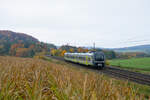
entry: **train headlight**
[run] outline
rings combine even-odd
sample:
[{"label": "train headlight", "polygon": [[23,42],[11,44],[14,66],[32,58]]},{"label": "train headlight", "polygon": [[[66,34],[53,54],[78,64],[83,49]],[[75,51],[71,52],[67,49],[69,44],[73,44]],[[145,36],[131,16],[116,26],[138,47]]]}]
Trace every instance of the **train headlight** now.
[{"label": "train headlight", "polygon": [[102,64],[98,64],[98,66],[102,66]]}]

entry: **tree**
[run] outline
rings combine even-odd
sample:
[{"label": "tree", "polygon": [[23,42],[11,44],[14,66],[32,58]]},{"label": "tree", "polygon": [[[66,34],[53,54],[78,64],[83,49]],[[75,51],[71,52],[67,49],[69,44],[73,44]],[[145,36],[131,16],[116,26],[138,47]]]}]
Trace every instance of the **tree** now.
[{"label": "tree", "polygon": [[74,49],[72,48],[69,50],[72,54],[74,51]]},{"label": "tree", "polygon": [[62,50],[61,53],[61,57],[62,55],[63,57],[66,52],[66,50]]},{"label": "tree", "polygon": [[21,57],[25,57],[29,56],[28,51],[28,49],[26,48],[17,48],[16,53],[16,55],[14,56]]},{"label": "tree", "polygon": [[57,51],[55,50],[57,49],[51,49],[50,54],[53,56],[55,56]]},{"label": "tree", "polygon": [[110,50],[103,50],[104,53],[107,59],[112,59],[116,58],[116,53],[114,51]]},{"label": "tree", "polygon": [[90,52],[89,51],[88,49],[84,49],[85,54],[86,52]]},{"label": "tree", "polygon": [[11,44],[10,53],[9,51],[10,55],[15,56],[16,54],[16,50],[19,48],[24,48],[24,44],[13,44],[12,46]]},{"label": "tree", "polygon": [[80,47],[76,50],[80,53],[85,53],[89,51],[89,50],[85,48]]}]

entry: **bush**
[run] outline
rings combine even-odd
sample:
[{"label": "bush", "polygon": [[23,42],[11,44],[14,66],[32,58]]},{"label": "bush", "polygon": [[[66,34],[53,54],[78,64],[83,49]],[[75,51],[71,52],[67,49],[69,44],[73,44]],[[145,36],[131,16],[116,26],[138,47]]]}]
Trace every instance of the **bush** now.
[{"label": "bush", "polygon": [[109,60],[105,60],[107,61],[105,62],[107,66],[110,66],[110,64]]}]

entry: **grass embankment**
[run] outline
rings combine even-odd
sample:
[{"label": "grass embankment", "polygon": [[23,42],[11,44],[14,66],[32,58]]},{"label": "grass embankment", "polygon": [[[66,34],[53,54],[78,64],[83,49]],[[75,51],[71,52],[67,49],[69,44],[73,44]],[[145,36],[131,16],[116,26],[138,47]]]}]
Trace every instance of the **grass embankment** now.
[{"label": "grass embankment", "polygon": [[[138,89],[137,89],[135,85],[131,85],[127,82],[122,81],[118,81],[114,79],[106,77],[84,69],[78,69],[67,64],[63,62],[60,62],[52,60],[47,61],[36,59],[27,58],[5,57],[0,57],[0,100],[33,100],[87,100],[140,100],[145,99],[144,95],[140,94]],[[150,87],[145,87],[148,88]]]},{"label": "grass embankment", "polygon": [[124,59],[120,59],[110,60],[110,65],[124,68],[131,69],[136,71],[150,73],[150,58],[146,57],[148,58],[138,58]]}]

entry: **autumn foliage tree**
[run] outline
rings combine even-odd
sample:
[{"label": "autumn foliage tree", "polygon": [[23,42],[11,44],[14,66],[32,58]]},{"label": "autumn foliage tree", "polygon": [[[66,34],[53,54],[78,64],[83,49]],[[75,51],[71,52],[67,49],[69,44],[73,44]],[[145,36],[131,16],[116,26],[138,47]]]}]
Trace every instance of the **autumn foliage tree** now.
[{"label": "autumn foliage tree", "polygon": [[66,50],[62,50],[61,52],[61,56],[65,56],[64,55],[67,51]]},{"label": "autumn foliage tree", "polygon": [[54,56],[56,55],[57,50],[52,48],[50,52],[51,55]]},{"label": "autumn foliage tree", "polygon": [[69,51],[72,53],[74,52],[74,49],[72,48],[71,47]]},{"label": "autumn foliage tree", "polygon": [[85,53],[89,51],[90,50],[86,49],[80,47],[76,50],[80,53]]},{"label": "autumn foliage tree", "polygon": [[24,48],[24,45],[22,44],[14,44],[12,45],[11,46],[10,51],[10,55],[15,56],[16,54],[16,50],[19,48]]},{"label": "autumn foliage tree", "polygon": [[29,56],[28,48],[17,48],[15,56],[20,57],[24,57]]}]

